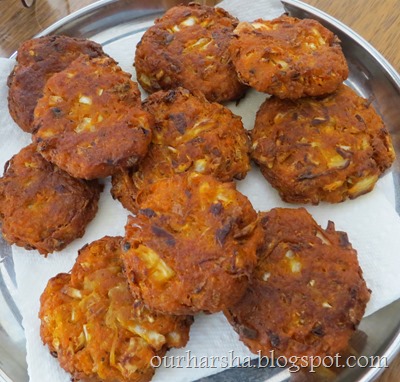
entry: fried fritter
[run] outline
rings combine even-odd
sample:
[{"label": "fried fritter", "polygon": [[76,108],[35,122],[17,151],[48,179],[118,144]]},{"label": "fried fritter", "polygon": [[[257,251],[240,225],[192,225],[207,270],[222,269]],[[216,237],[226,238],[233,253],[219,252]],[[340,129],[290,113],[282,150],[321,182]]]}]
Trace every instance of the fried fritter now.
[{"label": "fried fritter", "polygon": [[335,231],[334,223],[329,222],[326,230],[322,229],[305,209],[291,209],[277,208],[261,215],[261,221],[264,231],[264,247],[246,293],[240,302],[225,311],[225,315],[238,333],[242,341],[255,353],[259,352],[268,357],[273,350],[276,355],[289,357],[332,356],[341,351],[345,350],[351,337],[364,314],[370,293],[363,279],[356,252],[349,242],[346,233]]},{"label": "fried fritter", "polygon": [[249,153],[250,145],[248,135],[241,122],[241,118],[236,116],[227,108],[217,103],[210,103],[201,95],[192,95],[189,91],[181,88],[168,91],[161,91],[153,94],[143,104],[145,110],[155,117],[155,126],[152,140],[147,157],[135,168],[119,171],[112,179],[113,184],[112,193],[114,197],[119,199],[126,208],[133,212],[137,212],[140,196],[151,183],[178,173],[193,171],[214,176],[222,181],[229,181],[244,178],[250,167]]},{"label": "fried fritter", "polygon": [[148,29],[137,46],[135,56],[135,65],[138,81],[146,91],[151,93],[162,89],[166,90],[178,87],[183,87],[192,91],[197,90],[202,92],[208,100],[220,102],[238,99],[244,95],[246,87],[239,82],[228,49],[232,33],[239,21],[222,9],[192,3],[174,7],[169,10]]},{"label": "fried fritter", "polygon": [[290,203],[308,203],[317,204],[321,201],[336,203],[348,198],[352,199],[371,191],[379,177],[393,163],[395,155],[390,136],[382,121],[368,100],[360,97],[347,86],[341,85],[337,92],[324,98],[305,98],[294,101],[278,99],[274,97],[267,99],[258,111],[254,128],[251,133],[252,143],[252,157],[258,164],[264,176],[279,192],[283,200]]},{"label": "fried fritter", "polygon": [[142,299],[147,306],[158,311],[174,314],[192,314],[200,311],[217,312],[237,302],[246,289],[250,275],[256,263],[256,252],[261,242],[262,233],[255,212],[248,199],[237,191],[233,183],[223,183],[210,176],[193,173],[188,173],[161,180],[153,184],[136,217],[129,217],[124,242],[124,252],[122,256],[124,267],[133,295]]},{"label": "fried fritter", "polygon": [[316,20],[306,19],[301,20],[284,15],[271,21],[259,19],[251,23],[243,22],[238,25],[234,32],[236,38],[232,39],[230,50],[232,59],[241,81],[259,91],[268,93],[278,97],[294,99],[306,96],[318,96],[333,92],[348,77],[348,67],[337,37]]},{"label": "fried fritter", "polygon": [[81,39],[64,36],[53,36],[55,35],[36,38],[26,41],[19,48],[17,54],[17,63],[9,77],[8,82],[9,89],[8,102],[10,114],[17,124],[25,131],[31,133],[33,132],[33,115],[37,102],[43,94],[43,90],[45,83],[50,76],[65,69],[70,63],[81,55],[86,55],[90,57],[95,57],[106,56],[100,45],[92,41],[85,39]]},{"label": "fried fritter", "polygon": [[0,217],[3,237],[10,243],[30,249],[36,249],[43,255],[62,249],[75,239],[83,236],[86,226],[94,217],[97,211],[100,192],[102,188],[97,181],[86,181],[73,178],[68,174],[46,161],[36,150],[36,145],[32,144],[23,149],[6,164],[4,176],[0,180]]},{"label": "fried fritter", "polygon": [[90,59],[86,57],[80,57],[73,62],[65,70],[53,75],[46,83],[42,97],[35,108],[34,118],[34,141],[38,143],[38,149],[44,157],[77,178],[91,179],[105,177],[112,174],[118,169],[132,166],[145,156],[151,139],[152,119],[150,115],[141,109],[140,94],[136,83],[130,79],[130,74],[123,72],[113,59],[106,57]]},{"label": "fried fritter", "polygon": [[120,381],[139,382],[150,381],[154,371],[151,365],[152,356],[162,357],[170,347],[184,347],[189,337],[189,329],[193,319],[189,316],[178,317],[151,312],[143,306],[142,302],[133,298],[122,271],[122,263],[120,259],[120,238],[105,237],[84,247],[80,251],[76,262],[70,274],[60,274],[50,280],[41,297],[41,306],[39,316],[41,320],[40,334],[43,341],[65,370],[71,374],[74,381],[102,381],[111,382]]}]

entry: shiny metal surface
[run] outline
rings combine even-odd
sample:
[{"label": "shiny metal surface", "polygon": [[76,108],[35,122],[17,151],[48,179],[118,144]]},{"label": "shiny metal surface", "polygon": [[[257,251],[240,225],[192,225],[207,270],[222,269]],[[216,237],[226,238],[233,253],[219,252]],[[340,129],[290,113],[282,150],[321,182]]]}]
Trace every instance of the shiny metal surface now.
[{"label": "shiny metal surface", "polygon": [[[312,7],[295,0],[283,0],[281,6],[278,0],[270,0],[271,7],[280,6],[292,15],[301,18],[310,17],[318,20],[338,35],[342,42],[342,46],[349,63],[350,75],[348,82],[364,96],[371,98],[375,106],[381,111],[383,118],[393,137],[396,151],[400,153],[400,77],[396,72],[376,50],[351,30],[331,17]],[[91,38],[105,45],[143,30],[152,24],[153,20],[165,11],[162,0],[103,0],[70,15],[43,31],[40,35],[53,34],[64,34],[72,36]],[[21,382],[28,381],[25,359],[25,343],[21,316],[16,305],[16,287],[11,248],[0,238],[0,382]],[[353,345],[363,356],[377,355],[387,357],[388,363],[396,355],[400,348],[400,300],[362,320]],[[229,381],[290,381],[290,376],[287,371],[277,368],[249,368],[245,369],[230,369],[225,372],[200,380],[204,382]],[[375,367],[344,369],[334,381],[357,381],[362,382],[373,381],[384,370],[375,365]],[[396,193],[396,211],[400,213],[400,161],[399,157],[393,167]]]}]

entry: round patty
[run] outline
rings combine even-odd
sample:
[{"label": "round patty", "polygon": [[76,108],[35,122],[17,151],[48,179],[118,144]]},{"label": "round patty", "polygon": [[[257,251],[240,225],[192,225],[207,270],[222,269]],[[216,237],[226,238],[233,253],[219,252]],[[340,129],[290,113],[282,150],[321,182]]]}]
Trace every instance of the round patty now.
[{"label": "round patty", "polygon": [[348,67],[337,37],[317,21],[309,19],[302,20],[284,15],[271,21],[259,19],[251,23],[243,22],[238,25],[234,32],[236,38],[232,39],[230,47],[231,56],[241,81],[259,91],[268,93],[278,97],[294,99],[306,96],[315,96],[327,94],[333,92],[348,77]]},{"label": "round patty", "polygon": [[123,72],[115,61],[108,57],[96,58],[80,57],[70,64],[68,68],[52,76],[46,83],[43,96],[38,102],[34,116],[34,140],[38,145],[38,149],[44,157],[75,177],[89,179],[105,177],[114,173],[117,169],[132,166],[145,156],[151,139],[152,119],[150,115],[141,109],[140,94],[136,83],[130,79],[130,74]]},{"label": "round patty", "polygon": [[70,175],[44,160],[42,156],[36,151],[36,146],[32,144],[23,149],[6,164],[4,174],[0,181],[0,217],[3,237],[10,243],[30,249],[36,249],[43,255],[62,249],[75,239],[83,236],[86,226],[94,217],[97,211],[99,195],[102,188],[96,181],[88,181],[72,178]]},{"label": "round patty", "polygon": [[152,183],[175,174],[191,171],[212,175],[222,181],[229,181],[244,178],[250,167],[249,153],[250,144],[247,132],[244,128],[240,117],[236,116],[227,108],[217,103],[210,103],[201,95],[192,95],[189,91],[181,88],[168,91],[161,91],[153,94],[143,104],[145,110],[155,117],[155,126],[152,140],[147,157],[135,168],[119,171],[112,179],[113,185],[112,192],[114,197],[119,199],[125,207],[133,212],[137,212],[140,197]]},{"label": "round patty", "polygon": [[123,257],[124,268],[133,294],[144,301],[149,307],[158,311],[174,314],[192,314],[200,311],[217,312],[237,302],[245,291],[252,271],[256,262],[256,253],[262,235],[255,212],[248,199],[237,191],[233,183],[222,183],[212,177],[195,173],[187,173],[159,181],[151,186],[149,194],[142,204],[137,216],[129,218],[126,228]]},{"label": "round patty", "polygon": [[25,131],[31,133],[33,132],[33,115],[37,102],[42,96],[45,83],[50,76],[65,69],[70,63],[81,55],[85,55],[91,57],[105,56],[101,46],[95,42],[85,39],[81,39],[64,36],[47,36],[29,40],[22,43],[17,52],[17,63],[9,77],[8,82],[9,89],[8,100],[9,110],[12,117],[17,124]]},{"label": "round patty", "polygon": [[228,14],[225,10],[192,3],[188,5],[182,5],[171,8],[146,31],[136,48],[135,59],[135,65],[138,81],[146,91],[151,93],[162,89],[166,90],[181,86],[193,91],[198,90],[202,92],[208,100],[219,102],[238,99],[244,95],[246,87],[239,82],[228,49],[233,30],[238,23],[237,19]]},{"label": "round patty", "polygon": [[242,341],[255,353],[259,351],[267,357],[273,350],[276,355],[291,357],[331,356],[346,349],[349,340],[364,314],[370,294],[363,279],[356,252],[349,242],[346,234],[335,230],[333,222],[329,222],[326,230],[322,229],[305,209],[289,209],[277,208],[261,215],[261,223],[264,230],[264,246],[246,293],[240,302],[225,311],[225,315],[238,333]]},{"label": "round patty", "polygon": [[324,98],[306,98],[293,101],[279,99],[275,97],[266,100],[258,112],[254,128],[251,133],[252,143],[252,157],[258,164],[264,176],[279,192],[284,201],[292,203],[310,203],[317,204],[321,201],[340,202],[348,198],[353,199],[372,190],[379,177],[394,161],[395,155],[390,136],[382,121],[368,100],[360,97],[347,86],[341,85],[337,92]]},{"label": "round patty", "polygon": [[63,368],[72,375],[72,379],[78,381],[105,381],[109,382],[122,381],[137,382],[150,381],[154,372],[151,363],[152,357],[157,356],[162,357],[170,347],[184,347],[189,337],[189,329],[193,318],[186,316],[178,317],[154,313],[145,308],[142,303],[131,296],[126,280],[123,275],[120,257],[120,238],[105,237],[84,247],[80,251],[76,262],[70,274],[61,273],[49,281],[40,299],[41,305],[39,316],[41,320],[40,334],[43,341],[48,347],[52,355],[56,357]]}]

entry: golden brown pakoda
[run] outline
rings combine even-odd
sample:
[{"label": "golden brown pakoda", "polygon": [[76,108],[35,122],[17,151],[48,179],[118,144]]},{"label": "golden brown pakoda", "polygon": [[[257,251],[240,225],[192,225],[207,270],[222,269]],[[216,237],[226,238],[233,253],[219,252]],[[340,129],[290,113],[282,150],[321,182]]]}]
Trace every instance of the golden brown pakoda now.
[{"label": "golden brown pakoda", "polygon": [[41,306],[39,316],[41,323],[40,333],[43,341],[48,347],[52,355],[56,357],[62,368],[72,375],[72,379],[77,381],[132,382],[141,382],[150,381],[154,373],[152,357],[162,357],[169,348],[185,346],[189,336],[189,329],[193,319],[189,316],[174,316],[155,313],[144,307],[141,301],[133,298],[122,271],[122,263],[120,259],[120,249],[121,237],[105,237],[82,248],[70,274],[61,273],[50,280],[41,297]]},{"label": "golden brown pakoda", "polygon": [[192,91],[201,91],[209,101],[220,102],[239,99],[243,96],[246,89],[239,81],[228,50],[231,34],[239,21],[221,8],[192,3],[188,5],[181,5],[171,8],[146,31],[136,48],[135,59],[135,66],[138,81],[147,92],[152,93],[161,89],[167,90],[179,87],[183,87]]},{"label": "golden brown pakoda", "polygon": [[48,160],[78,178],[91,179],[109,176],[120,168],[131,167],[143,158],[147,152],[150,141],[153,121],[150,115],[141,108],[140,94],[136,83],[131,80],[131,75],[122,71],[113,59],[106,57],[90,59],[86,57],[79,57],[64,70],[54,75],[46,82],[42,97],[35,108],[34,119],[34,140],[38,145],[39,152]]},{"label": "golden brown pakoda", "polygon": [[259,19],[251,23],[247,22],[241,22],[234,31],[235,38],[231,39],[230,50],[232,59],[241,81],[259,91],[271,94],[281,98],[287,98],[294,99],[306,96],[317,96],[332,93],[348,77],[348,66],[340,45],[339,39],[330,31],[321,25],[318,21],[310,19],[299,19],[284,15],[272,20],[265,20]]},{"label": "golden brown pakoda", "polygon": [[293,101],[289,100],[281,100],[275,97],[266,100],[257,113],[255,128],[251,131],[252,147],[251,156],[259,166],[263,175],[280,194],[283,200],[290,203],[308,203],[317,204],[321,201],[335,203],[343,201],[348,198],[353,199],[372,190],[378,179],[393,163],[395,155],[390,136],[383,122],[369,101],[359,96],[347,86],[341,85],[335,94],[320,98],[305,98]]},{"label": "golden brown pakoda", "polygon": [[217,312],[237,302],[245,291],[257,257],[256,253],[261,242],[262,232],[258,222],[257,215],[248,199],[236,190],[233,183],[223,183],[210,176],[193,173],[188,173],[161,180],[152,185],[146,199],[142,202],[137,216],[129,218],[124,239],[124,252],[122,257],[125,271],[132,293],[143,300],[146,305],[155,310],[172,314],[192,314],[200,311]]},{"label": "golden brown pakoda", "polygon": [[274,351],[276,356],[297,357],[303,366],[307,366],[307,359],[301,357],[333,356],[347,348],[350,337],[355,331],[364,313],[371,294],[362,276],[362,272],[357,259],[357,253],[352,247],[345,232],[335,231],[334,222],[329,222],[326,230],[322,229],[305,209],[292,209],[276,208],[261,215],[261,222],[264,232],[264,245],[247,291],[239,303],[225,310],[225,315],[238,333],[242,341],[255,353],[260,352],[267,357]]}]

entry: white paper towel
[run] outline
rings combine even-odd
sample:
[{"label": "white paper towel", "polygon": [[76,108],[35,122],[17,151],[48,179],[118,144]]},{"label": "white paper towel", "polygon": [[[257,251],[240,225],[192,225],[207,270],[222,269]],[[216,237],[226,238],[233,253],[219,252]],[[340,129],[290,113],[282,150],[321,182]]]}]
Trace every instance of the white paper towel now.
[{"label": "white paper towel", "polygon": [[[327,204],[306,207],[324,229],[328,220],[334,221],[338,230],[346,231],[352,244],[358,251],[359,259],[367,284],[373,291],[366,315],[369,315],[400,297],[400,279],[397,274],[397,270],[400,265],[398,254],[400,247],[400,219],[393,207],[394,191],[392,178],[390,173],[381,179],[373,192],[354,200],[335,205]],[[40,321],[37,316],[39,309],[39,298],[49,278],[60,272],[67,272],[71,269],[78,251],[84,244],[108,235],[122,235],[128,213],[119,203],[113,200],[109,193],[110,185],[107,179],[105,189],[101,197],[97,216],[88,226],[84,237],[75,241],[64,250],[44,258],[34,251],[27,251],[14,246],[13,251],[19,294],[19,305],[22,315],[27,341],[27,352],[28,370],[31,382],[53,382],[70,381],[70,376],[63,371],[42,344],[39,334]],[[236,364],[253,356],[238,339],[237,335],[230,326],[222,314],[197,316],[190,333],[191,338],[186,348],[171,350],[168,356],[183,356],[187,363],[189,357],[197,357],[197,360],[208,360],[208,367],[171,368],[161,367],[157,371],[153,381],[191,381],[220,371],[229,364]],[[21,131],[14,123],[8,113],[6,79],[14,64],[12,60],[0,59],[0,167],[23,147],[31,142],[30,135]],[[295,207],[282,202],[276,191],[269,186],[257,169],[253,169],[244,180],[238,183],[238,189],[248,196],[256,210],[267,210],[278,206]],[[256,2],[250,7],[239,0],[230,0],[220,5],[242,20],[251,20],[259,17],[270,18],[280,15],[282,9],[276,3]],[[118,61],[124,70],[133,73],[132,63],[135,46],[141,36],[135,35],[106,45],[104,50]],[[265,95],[252,91],[237,105],[228,105],[234,113],[242,116],[246,128],[252,129],[256,112],[259,106],[265,100]]]}]

